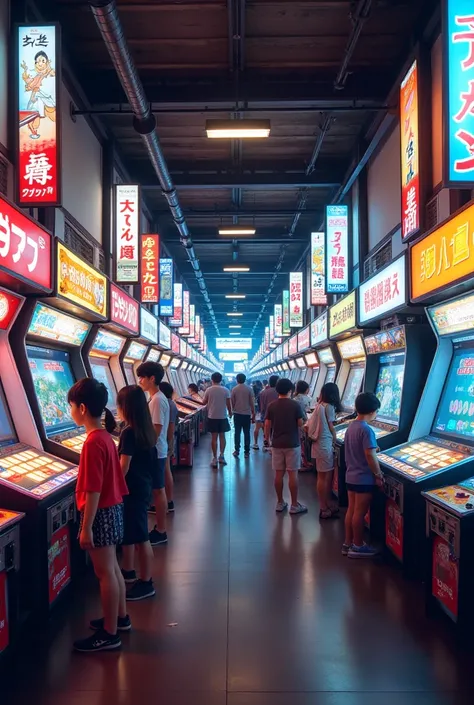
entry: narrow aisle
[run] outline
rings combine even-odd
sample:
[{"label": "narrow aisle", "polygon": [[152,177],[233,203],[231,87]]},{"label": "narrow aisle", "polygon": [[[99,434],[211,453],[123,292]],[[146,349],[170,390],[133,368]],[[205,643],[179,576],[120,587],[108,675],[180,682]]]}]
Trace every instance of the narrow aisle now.
[{"label": "narrow aisle", "polygon": [[155,599],[129,605],[134,631],[124,635],[122,652],[85,655],[71,653],[72,640],[83,633],[89,618],[98,616],[97,588],[91,578],[69,609],[68,619],[49,646],[43,637],[33,656],[24,656],[15,678],[17,687],[5,701],[12,705],[33,700],[38,705],[131,705],[148,701],[172,705],[407,705],[463,705],[473,701],[467,690],[470,680],[468,657],[458,657],[448,630],[424,619],[421,587],[405,582],[397,570],[369,561],[351,561],[341,556],[342,520],[319,524],[312,474],[300,475],[301,499],[311,508],[307,516],[276,515],[269,456],[253,451],[250,460],[232,458],[230,444],[226,451],[228,465],[213,472],[209,465],[209,440],[205,437],[196,455],[194,471],[176,473],[176,515],[169,518],[169,545],[155,548],[154,576],[158,593]]}]

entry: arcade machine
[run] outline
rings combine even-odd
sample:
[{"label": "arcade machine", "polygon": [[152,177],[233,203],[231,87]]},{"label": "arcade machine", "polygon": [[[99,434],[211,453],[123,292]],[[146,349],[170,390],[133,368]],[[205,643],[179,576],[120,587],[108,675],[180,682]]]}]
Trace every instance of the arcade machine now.
[{"label": "arcade machine", "polygon": [[[444,551],[442,540],[459,556],[460,526],[456,512],[463,503],[470,483],[461,490],[450,488],[438,490],[442,485],[456,484],[473,474],[474,464],[474,295],[459,297],[427,309],[428,318],[436,335],[438,345],[431,369],[407,443],[377,454],[385,476],[386,510],[386,546],[401,563],[408,574],[420,576],[423,556],[425,520],[426,515],[422,491],[429,502],[429,525],[433,551]],[[432,556],[435,564],[439,557]]]},{"label": "arcade machine", "polygon": [[299,380],[305,380],[307,370],[305,360],[303,356],[295,358],[296,368],[297,373],[295,376],[294,383],[295,387]]},{"label": "arcade machine", "polygon": [[138,383],[136,372],[137,367],[143,362],[149,346],[132,339],[125,346],[122,352],[123,357],[122,360],[124,374],[128,385],[137,385]]},{"label": "arcade machine", "polygon": [[11,648],[14,644],[18,633],[20,618],[19,591],[18,587],[20,564],[20,523],[25,514],[16,512],[0,509],[0,669],[6,666],[6,659],[11,653]]},{"label": "arcade machine", "polygon": [[317,378],[313,377],[310,393],[312,398],[312,407],[314,408],[321,393],[321,389],[326,382],[334,382],[336,377],[337,367],[335,352],[328,339],[328,312],[326,309],[323,314],[314,320],[311,324],[311,346],[316,353],[319,367]]},{"label": "arcade machine", "polygon": [[308,395],[313,399],[315,391],[319,376],[320,370],[318,358],[316,352],[312,351],[313,352],[306,353],[304,357],[306,366],[311,373],[311,376],[306,380],[310,386],[309,388]]}]

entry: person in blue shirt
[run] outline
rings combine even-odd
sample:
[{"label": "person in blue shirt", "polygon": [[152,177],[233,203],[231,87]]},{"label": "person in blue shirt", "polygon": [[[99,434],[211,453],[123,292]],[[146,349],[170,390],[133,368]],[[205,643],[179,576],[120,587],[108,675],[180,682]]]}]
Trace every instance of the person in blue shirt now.
[{"label": "person in blue shirt", "polygon": [[373,429],[369,424],[374,420],[380,407],[380,402],[374,393],[360,393],[356,399],[355,406],[357,413],[357,417],[348,427],[345,438],[346,484],[348,492],[348,508],[345,520],[345,541],[342,548],[342,553],[352,558],[370,557],[376,554],[376,549],[364,543],[364,519],[370,507],[374,491],[378,487],[382,487],[383,477],[376,454],[378,449],[376,437]]}]

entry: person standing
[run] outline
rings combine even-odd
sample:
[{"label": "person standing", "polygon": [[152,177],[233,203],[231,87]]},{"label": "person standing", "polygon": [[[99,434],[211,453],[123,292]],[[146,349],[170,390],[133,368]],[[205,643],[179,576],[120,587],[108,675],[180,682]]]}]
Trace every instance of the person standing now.
[{"label": "person standing", "polygon": [[164,370],[161,364],[154,362],[144,362],[137,369],[137,374],[139,385],[143,390],[149,394],[149,409],[157,438],[156,445],[158,461],[152,468],[152,482],[154,506],[150,509],[155,513],[156,523],[149,536],[151,545],[155,546],[167,543],[168,539],[166,529],[167,498],[165,488],[165,473],[168,450],[168,442],[167,438],[170,415],[170,407],[167,399],[158,387],[164,377]]},{"label": "person standing", "polygon": [[[278,400],[278,394],[276,390],[276,386],[279,379],[278,375],[272,375],[269,379],[269,384],[259,393],[259,409],[262,426],[265,423],[268,406],[274,401]],[[264,434],[264,446],[263,448],[264,452],[269,452],[270,446],[265,433]],[[254,449],[258,449],[258,444],[255,442]],[[291,381],[291,388],[293,388]]]},{"label": "person standing", "polygon": [[175,443],[177,431],[177,425],[179,421],[179,414],[177,406],[173,398],[174,390],[171,384],[167,382],[161,382],[159,386],[161,390],[168,400],[170,411],[170,417],[167,436],[168,446],[168,452],[165,470],[165,488],[167,500],[167,510],[169,514],[175,512],[174,495],[174,480],[171,468],[171,460],[175,453]]},{"label": "person standing", "polygon": [[275,473],[275,489],[277,496],[276,512],[283,512],[289,507],[283,496],[284,475],[288,472],[288,480],[291,497],[290,514],[294,515],[308,512],[306,507],[298,501],[298,473],[301,461],[300,440],[300,429],[303,425],[303,415],[300,405],[289,397],[293,389],[293,384],[289,379],[283,378],[277,381],[276,390],[278,396],[277,400],[269,404],[266,412],[265,425],[265,439],[269,442],[272,438],[272,468]]},{"label": "person standing", "polygon": [[246,378],[245,374],[241,373],[236,376],[237,386],[232,389],[231,398],[234,422],[234,445],[235,449],[233,455],[239,458],[242,429],[244,436],[244,456],[248,458],[250,454],[250,435],[251,423],[255,423],[255,399],[253,391],[246,383]]},{"label": "person standing", "polygon": [[[232,418],[231,394],[229,390],[222,385],[222,373],[216,372],[211,376],[212,386],[207,389],[204,395],[203,404],[207,406],[208,414],[208,429],[211,433],[211,439],[212,457],[211,466],[215,468],[220,464],[224,465],[227,464],[224,456],[224,452],[226,447],[226,434],[230,429],[228,417]],[[220,454],[218,457],[218,442],[219,441]]]}]

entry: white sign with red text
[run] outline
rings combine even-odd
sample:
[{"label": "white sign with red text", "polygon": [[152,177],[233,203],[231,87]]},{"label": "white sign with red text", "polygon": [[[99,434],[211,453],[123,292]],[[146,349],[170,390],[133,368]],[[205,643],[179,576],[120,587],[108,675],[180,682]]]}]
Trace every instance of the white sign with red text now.
[{"label": "white sign with red text", "polygon": [[303,276],[302,272],[290,272],[290,327],[295,328],[302,327],[303,323]]},{"label": "white sign with red text", "polygon": [[115,226],[116,230],[115,237],[116,259],[116,281],[120,283],[138,283],[139,279],[139,224],[140,220],[139,185],[117,184],[116,189],[116,213]]},{"label": "white sign with red text", "polygon": [[344,293],[349,291],[348,245],[348,207],[345,205],[332,205],[326,207],[326,290],[327,293]]},{"label": "white sign with red text", "polygon": [[405,257],[400,257],[389,265],[359,286],[359,323],[362,325],[371,320],[385,316],[392,311],[401,307],[407,303],[406,288],[406,262]]}]

